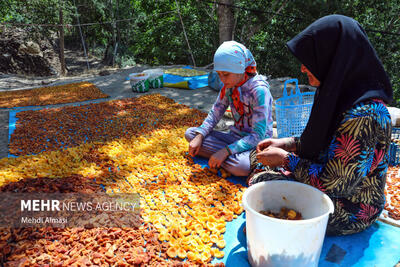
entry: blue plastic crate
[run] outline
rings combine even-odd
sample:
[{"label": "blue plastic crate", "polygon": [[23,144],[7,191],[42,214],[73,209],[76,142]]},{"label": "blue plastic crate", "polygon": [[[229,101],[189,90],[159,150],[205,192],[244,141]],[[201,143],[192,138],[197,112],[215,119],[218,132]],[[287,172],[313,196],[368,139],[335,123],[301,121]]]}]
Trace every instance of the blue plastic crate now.
[{"label": "blue plastic crate", "polygon": [[[394,166],[396,166],[400,164],[400,145],[397,143],[392,141],[390,146],[389,153],[389,165]],[[391,137],[393,141],[393,139],[399,139],[400,141],[400,128],[392,128],[392,133]]]},{"label": "blue plastic crate", "polygon": [[[285,81],[284,85],[283,96],[276,100],[275,111],[276,112],[277,130],[278,136],[279,138],[295,136],[300,136],[304,130],[309,118],[314,100],[315,92],[307,92],[301,93],[298,86],[298,79],[291,79]],[[294,83],[296,84],[295,89],[289,95],[286,88],[288,83]]]}]

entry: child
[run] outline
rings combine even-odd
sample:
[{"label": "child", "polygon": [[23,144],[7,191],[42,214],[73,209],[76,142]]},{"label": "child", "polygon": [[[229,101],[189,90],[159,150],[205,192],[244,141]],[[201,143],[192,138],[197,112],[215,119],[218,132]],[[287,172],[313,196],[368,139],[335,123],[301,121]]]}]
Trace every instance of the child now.
[{"label": "child", "polygon": [[[214,104],[207,117],[200,127],[194,127],[187,129],[185,136],[189,143],[189,155],[194,156],[198,155],[209,158],[209,164],[210,168],[215,168],[222,167],[233,175],[238,176],[247,176],[250,172],[250,150],[256,147],[259,141],[272,136],[272,97],[269,90],[269,85],[264,76],[258,75],[256,69],[256,63],[250,51],[243,45],[234,41],[227,41],[220,46],[215,53],[214,58],[214,69],[218,74],[221,80],[224,84]],[[222,117],[229,105],[234,119],[234,125],[230,127],[229,134],[212,130]]]}]

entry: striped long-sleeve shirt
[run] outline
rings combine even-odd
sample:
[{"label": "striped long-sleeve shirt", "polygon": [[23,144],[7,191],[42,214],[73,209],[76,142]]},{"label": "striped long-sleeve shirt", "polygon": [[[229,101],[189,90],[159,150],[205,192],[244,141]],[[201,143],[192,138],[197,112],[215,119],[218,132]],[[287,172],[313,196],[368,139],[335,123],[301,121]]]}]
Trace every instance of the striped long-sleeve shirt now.
[{"label": "striped long-sleeve shirt", "polygon": [[196,131],[205,136],[210,133],[220,120],[229,106],[230,106],[234,121],[234,125],[230,127],[230,132],[242,138],[228,146],[232,154],[240,153],[254,148],[262,140],[272,136],[272,103],[273,99],[269,90],[269,85],[264,76],[260,75],[256,75],[235,90],[231,88],[226,90],[224,97],[219,95],[208,115],[201,126]]}]

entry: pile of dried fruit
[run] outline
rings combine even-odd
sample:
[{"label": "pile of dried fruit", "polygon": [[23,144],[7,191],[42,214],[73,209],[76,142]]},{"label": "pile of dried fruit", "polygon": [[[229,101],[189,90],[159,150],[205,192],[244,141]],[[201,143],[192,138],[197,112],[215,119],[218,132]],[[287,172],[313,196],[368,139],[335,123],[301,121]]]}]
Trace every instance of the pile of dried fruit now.
[{"label": "pile of dried fruit", "polygon": [[[96,183],[104,185],[107,191],[122,192],[138,192],[141,197],[141,203],[143,221],[155,228],[159,234],[158,239],[167,247],[166,252],[169,258],[184,259],[195,262],[208,262],[214,257],[220,258],[224,256],[222,249],[226,245],[223,236],[227,222],[237,217],[243,210],[240,205],[244,188],[219,177],[212,170],[203,169],[187,156],[188,144],[184,137],[185,129],[200,123],[206,115],[159,95],[147,95],[139,98],[114,101],[77,107],[46,110],[41,112],[33,112],[34,116],[26,125],[22,117],[15,132],[21,131],[16,140],[22,140],[18,148],[21,154],[36,153],[30,148],[35,145],[29,138],[36,138],[28,133],[33,130],[46,129],[43,133],[49,140],[42,138],[34,141],[46,151],[36,155],[0,159],[0,185],[26,178],[35,178],[48,177],[53,178],[80,175],[94,179]],[[62,138],[64,146],[70,147],[63,150],[55,150],[59,147],[58,142]],[[50,119],[38,124],[33,120],[41,121],[41,116]],[[65,131],[62,137],[59,131]]]},{"label": "pile of dried fruit", "polygon": [[206,115],[201,112],[176,103],[172,100],[158,95],[140,97],[78,106],[73,106],[33,111],[25,111],[17,113],[17,121],[15,130],[11,136],[9,145],[10,153],[17,155],[35,154],[44,151],[50,151],[94,141],[105,142],[121,138],[129,138],[133,136],[145,136],[156,130],[167,130],[184,126],[189,127],[203,120]]},{"label": "pile of dried fruit", "polygon": [[181,76],[186,77],[196,76],[208,74],[207,73],[206,71],[202,71],[193,69],[179,68],[172,68],[164,71],[164,73],[169,74]]},{"label": "pile of dried fruit", "polygon": [[91,179],[84,177],[80,175],[72,175],[67,177],[57,179],[51,178],[30,179],[26,179],[15,182],[12,182],[0,187],[0,192],[28,193],[70,193],[74,192],[79,193],[86,193],[88,194],[102,191],[101,186],[97,184]]},{"label": "pile of dried fruit", "polygon": [[[91,229],[75,228],[60,229],[56,228],[40,228],[0,229],[0,263],[10,266],[32,266],[36,265],[67,266],[74,264],[78,266],[101,265],[136,266],[189,266],[195,264],[189,260],[183,265],[181,261],[173,260],[168,257],[169,246],[167,242],[160,242],[158,233],[152,225],[146,223],[137,228],[95,228]],[[56,179],[51,178],[27,179],[6,185],[0,188],[0,192],[40,192],[47,193],[60,192],[69,193],[73,192],[90,193],[100,192],[102,188],[86,178],[77,175],[69,177]]]},{"label": "pile of dried fruit", "polygon": [[[122,266],[182,266],[182,262],[170,259],[168,261],[166,253],[168,247],[168,243],[162,243],[157,240],[158,234],[151,226],[145,224],[140,229],[124,228],[94,228],[89,230],[81,228],[62,229],[50,228],[35,228],[8,229],[0,232],[0,247],[1,255],[0,262],[2,262],[7,266]],[[189,260],[185,266],[192,264]]]},{"label": "pile of dried fruit", "polygon": [[260,213],[266,216],[267,216],[280,219],[289,220],[302,220],[302,214],[299,212],[292,209],[289,209],[285,207],[282,207],[280,211],[281,212],[275,212],[268,210],[263,211],[265,210],[260,211]]},{"label": "pile of dried fruit", "polygon": [[399,145],[400,145],[400,139],[392,139],[391,142],[396,144]]},{"label": "pile of dried fruit", "polygon": [[[26,179],[10,183],[0,187],[0,192],[6,193],[11,192],[14,194],[2,194],[4,202],[0,202],[0,210],[6,214],[10,214],[10,217],[0,217],[0,226],[9,225],[21,226],[20,221],[15,220],[15,216],[19,217],[15,211],[20,209],[20,204],[19,200],[23,195],[19,193],[58,193],[56,194],[43,194],[39,195],[35,194],[25,195],[34,198],[38,197],[42,199],[57,199],[64,202],[91,202],[94,208],[98,204],[114,202],[121,197],[130,202],[137,203],[139,200],[138,195],[120,195],[115,198],[111,197],[104,192],[103,188],[92,179],[87,178],[80,175],[71,175],[73,176],[62,178],[46,178]],[[100,213],[95,210],[88,210],[80,212],[58,211],[50,214],[51,217],[59,217],[68,219],[64,227],[83,227],[87,228],[100,227],[137,227],[141,225],[142,221],[139,216],[140,209],[128,211],[122,210],[103,210]],[[21,215],[23,217],[27,216],[42,217],[46,218],[49,214],[48,212],[37,212]],[[60,227],[58,223],[54,223],[54,227]],[[32,226],[40,227],[33,223]],[[74,194],[64,194],[66,193],[76,193]],[[26,227],[30,225],[24,224]]]},{"label": "pile of dried fruit", "polygon": [[87,82],[81,82],[79,83],[74,83],[56,86],[44,87],[34,89],[14,91],[10,91],[0,92],[0,108],[8,108],[30,106],[36,106],[76,102],[109,97],[107,94],[102,93],[102,91],[91,83]]},{"label": "pile of dried fruit", "polygon": [[386,201],[385,208],[388,212],[389,217],[396,220],[400,220],[400,167],[391,167],[393,166],[389,167],[387,175],[387,179],[385,191]]}]

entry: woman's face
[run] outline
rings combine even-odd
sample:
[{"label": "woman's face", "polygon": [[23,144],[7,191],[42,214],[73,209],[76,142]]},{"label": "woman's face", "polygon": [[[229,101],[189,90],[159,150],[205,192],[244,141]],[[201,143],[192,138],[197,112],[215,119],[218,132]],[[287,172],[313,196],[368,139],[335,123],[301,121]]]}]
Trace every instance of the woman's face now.
[{"label": "woman's face", "polygon": [[218,74],[220,79],[224,84],[226,88],[232,88],[234,87],[242,81],[244,77],[244,73],[242,74],[238,74],[225,71],[217,71]]},{"label": "woman's face", "polygon": [[305,67],[302,63],[301,67],[301,71],[302,73],[306,73],[308,77],[309,81],[309,83],[311,86],[315,86],[316,87],[320,86],[320,81]]}]

